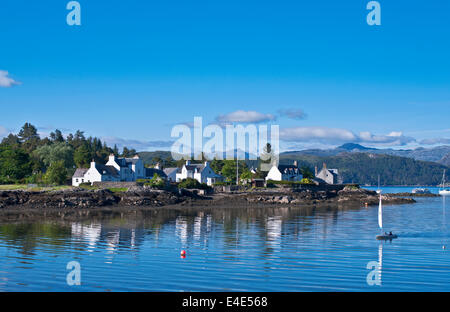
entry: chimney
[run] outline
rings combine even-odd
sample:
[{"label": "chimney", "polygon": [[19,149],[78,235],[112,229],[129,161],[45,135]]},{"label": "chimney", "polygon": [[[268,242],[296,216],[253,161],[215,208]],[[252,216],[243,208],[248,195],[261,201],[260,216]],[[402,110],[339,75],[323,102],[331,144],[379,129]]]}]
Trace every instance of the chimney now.
[{"label": "chimney", "polygon": [[110,154],[109,157],[109,161],[115,161],[115,155],[114,154]]},{"label": "chimney", "polygon": [[318,168],[319,167],[315,166],[315,174],[316,178],[318,174]]},{"label": "chimney", "polygon": [[295,160],[293,163],[294,166],[297,167],[298,167],[298,162]]},{"label": "chimney", "polygon": [[327,169],[327,167],[326,163],[323,163],[323,168],[326,169]]},{"label": "chimney", "polygon": [[191,163],[191,161],[190,160],[186,160],[186,165],[190,165]]},{"label": "chimney", "polygon": [[162,169],[161,166],[161,165],[158,161],[158,164],[157,162],[154,168],[157,169]]},{"label": "chimney", "polygon": [[91,168],[95,168],[96,164],[94,160],[92,160],[90,166]]},{"label": "chimney", "polygon": [[209,165],[209,162],[207,161],[204,162],[205,167]]}]

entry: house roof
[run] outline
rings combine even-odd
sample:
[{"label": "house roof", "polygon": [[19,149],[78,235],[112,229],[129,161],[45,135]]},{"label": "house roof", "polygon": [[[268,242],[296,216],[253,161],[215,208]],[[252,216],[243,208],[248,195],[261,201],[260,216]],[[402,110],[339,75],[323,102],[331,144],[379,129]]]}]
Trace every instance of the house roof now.
[{"label": "house roof", "polygon": [[330,174],[335,175],[339,175],[338,170],[339,169],[332,169],[324,168],[320,171],[322,172],[324,170],[328,171]]},{"label": "house roof", "polygon": [[135,164],[141,159],[137,158],[120,158],[114,157],[114,161],[121,167],[128,167],[129,164]]},{"label": "house roof", "polygon": [[86,173],[89,169],[85,168],[77,168],[73,176],[73,178],[83,178]]},{"label": "house roof", "polygon": [[196,168],[198,172],[201,173],[205,167],[205,165],[203,164],[192,164],[188,165],[185,165],[187,170],[190,171],[195,171]]},{"label": "house roof", "polygon": [[163,178],[167,178],[167,176],[165,172],[163,170],[154,168],[145,168],[146,173],[146,177],[153,177],[155,173],[161,177]]},{"label": "house roof", "polygon": [[126,164],[132,163],[130,164],[135,164],[141,159],[137,158],[125,158],[125,160]]},{"label": "house roof", "polygon": [[172,168],[167,168],[163,169],[163,170],[166,175],[169,175],[175,172],[178,172],[178,168],[176,167]]},{"label": "house roof", "polygon": [[95,167],[100,174],[103,175],[118,176],[118,172],[115,167],[111,166],[107,166],[102,164],[97,164],[96,162]]},{"label": "house roof", "polygon": [[298,167],[293,165],[278,165],[278,169],[281,173],[286,174],[296,175],[300,175],[301,173]]}]

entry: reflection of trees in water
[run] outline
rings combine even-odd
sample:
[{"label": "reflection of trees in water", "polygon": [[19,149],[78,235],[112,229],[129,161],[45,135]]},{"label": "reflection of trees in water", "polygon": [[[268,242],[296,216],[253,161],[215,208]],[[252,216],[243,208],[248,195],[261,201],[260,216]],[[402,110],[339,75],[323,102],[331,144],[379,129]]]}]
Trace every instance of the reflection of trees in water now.
[{"label": "reflection of trees in water", "polygon": [[46,238],[45,243],[53,246],[56,252],[59,250],[63,252],[66,238],[70,236],[71,233],[70,228],[59,226],[56,222],[40,223],[32,222],[19,223],[0,224],[0,240],[4,241],[7,245],[16,246],[20,246],[20,253],[26,255],[32,255],[37,245],[41,242],[43,237]]},{"label": "reflection of trees in water", "polygon": [[20,246],[23,253],[32,252],[45,237],[45,244],[53,245],[55,250],[70,242],[74,247],[91,250],[100,244],[112,253],[122,250],[139,249],[147,236],[157,242],[162,229],[168,227],[173,227],[173,232],[178,238],[183,248],[191,243],[207,245],[209,240],[216,235],[216,228],[220,229],[225,251],[230,257],[234,258],[234,250],[239,249],[244,233],[258,237],[258,242],[264,245],[265,253],[269,254],[282,245],[284,240],[293,240],[300,239],[303,233],[310,231],[315,224],[311,217],[319,214],[322,221],[322,235],[326,235],[326,227],[328,222],[336,223],[340,210],[350,209],[336,206],[319,207],[303,207],[299,208],[289,207],[225,208],[168,208],[135,210],[113,209],[106,210],[65,212],[62,221],[61,212],[56,212],[53,216],[47,212],[45,219],[38,215],[31,219],[23,222],[0,224],[0,240],[4,241],[9,245]]}]

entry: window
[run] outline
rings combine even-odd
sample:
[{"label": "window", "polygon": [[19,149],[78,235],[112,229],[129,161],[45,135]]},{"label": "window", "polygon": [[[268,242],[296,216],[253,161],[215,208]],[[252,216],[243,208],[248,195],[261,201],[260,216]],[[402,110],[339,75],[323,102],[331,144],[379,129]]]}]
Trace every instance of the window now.
[{"label": "window", "polygon": [[79,179],[76,179],[76,182],[79,182]]}]

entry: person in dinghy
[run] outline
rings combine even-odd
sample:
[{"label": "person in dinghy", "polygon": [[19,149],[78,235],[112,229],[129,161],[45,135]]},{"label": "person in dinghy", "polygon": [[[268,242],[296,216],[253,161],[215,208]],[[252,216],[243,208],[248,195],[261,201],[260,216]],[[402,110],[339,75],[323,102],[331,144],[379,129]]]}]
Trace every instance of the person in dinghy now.
[{"label": "person in dinghy", "polygon": [[394,239],[399,237],[391,232],[387,233],[386,231],[384,234],[385,235],[378,235],[376,238],[379,240],[390,240]]},{"label": "person in dinghy", "polygon": [[378,235],[376,238],[379,240],[390,240],[394,239],[399,237],[391,232],[387,233],[386,232],[382,235]]}]

